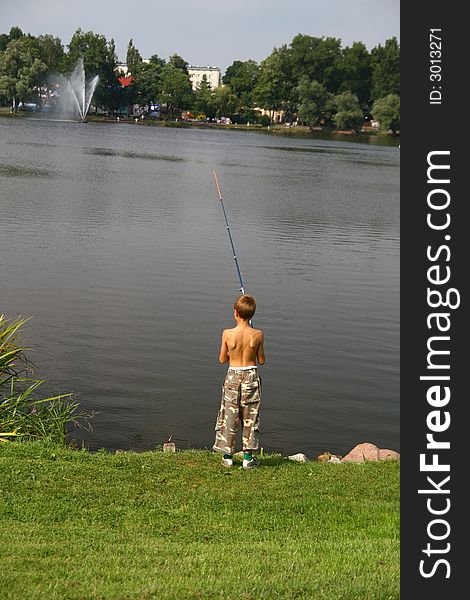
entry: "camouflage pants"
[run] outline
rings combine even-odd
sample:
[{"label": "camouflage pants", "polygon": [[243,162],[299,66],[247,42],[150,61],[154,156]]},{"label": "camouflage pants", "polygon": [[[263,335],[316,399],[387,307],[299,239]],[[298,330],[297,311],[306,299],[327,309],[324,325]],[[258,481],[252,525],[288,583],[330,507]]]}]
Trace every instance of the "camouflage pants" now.
[{"label": "camouflage pants", "polygon": [[228,454],[234,454],[236,437],[241,419],[243,423],[242,439],[243,450],[257,450],[259,446],[259,410],[261,395],[261,379],[256,368],[241,370],[229,368],[222,387],[222,396],[220,409],[218,414],[215,428],[216,432],[214,450]]}]

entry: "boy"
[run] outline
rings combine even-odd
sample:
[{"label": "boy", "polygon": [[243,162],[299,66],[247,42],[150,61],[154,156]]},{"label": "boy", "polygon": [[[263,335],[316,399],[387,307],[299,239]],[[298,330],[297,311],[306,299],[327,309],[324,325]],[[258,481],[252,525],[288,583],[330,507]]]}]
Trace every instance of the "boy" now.
[{"label": "boy", "polygon": [[250,321],[256,311],[256,302],[254,297],[245,293],[237,298],[234,304],[234,317],[236,324],[235,328],[223,330],[219,360],[222,364],[229,361],[229,368],[222,389],[222,398],[215,429],[216,435],[213,449],[224,454],[222,461],[223,467],[232,467],[236,436],[241,418],[243,422],[243,433],[242,438],[244,455],[243,468],[248,469],[258,465],[253,457],[253,450],[257,450],[259,446],[258,432],[261,391],[261,381],[257,368],[257,361],[259,365],[265,364],[264,343],[264,333],[251,327]]}]

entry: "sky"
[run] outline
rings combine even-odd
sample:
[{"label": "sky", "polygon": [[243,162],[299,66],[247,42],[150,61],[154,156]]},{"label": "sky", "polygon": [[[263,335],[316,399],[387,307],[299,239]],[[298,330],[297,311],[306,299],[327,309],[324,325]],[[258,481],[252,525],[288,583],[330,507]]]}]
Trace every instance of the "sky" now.
[{"label": "sky", "polygon": [[173,53],[179,53],[189,64],[201,66],[211,65],[218,66],[224,71],[233,61],[253,59],[259,62],[268,56],[274,48],[289,43],[296,34],[341,38],[343,47],[355,41],[363,41],[369,50],[392,36],[399,38],[399,26],[400,0],[180,0],[174,1],[150,0],[101,2],[97,0],[21,0],[20,4],[7,0],[0,0],[0,32],[8,32],[12,26],[18,26],[26,33],[37,35],[48,33],[61,38],[63,45],[68,44],[76,28],[105,35],[108,40],[114,38],[119,61],[125,61],[128,41],[131,37],[144,59],[155,53],[166,59]]}]

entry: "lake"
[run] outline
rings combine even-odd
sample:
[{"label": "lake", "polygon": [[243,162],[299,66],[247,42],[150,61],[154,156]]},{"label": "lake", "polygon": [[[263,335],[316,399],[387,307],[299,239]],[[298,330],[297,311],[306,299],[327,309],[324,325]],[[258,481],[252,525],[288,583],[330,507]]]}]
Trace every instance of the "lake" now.
[{"label": "lake", "polygon": [[319,139],[303,139],[240,131],[147,127],[134,124],[70,123],[23,119],[0,119],[0,311],[10,318],[34,316],[24,330],[25,342],[34,349],[29,355],[46,383],[43,391],[74,392],[84,411],[97,411],[91,432],[75,431],[73,437],[91,448],[152,449],[172,436],[178,447],[211,447],[225,366],[217,364],[221,330],[232,325],[233,302],[240,287],[211,170],[217,171],[247,293],[256,296],[258,308],[253,324],[265,331],[266,365],[262,367],[261,444],[265,450],[313,455],[325,450],[343,455],[355,444],[366,441],[399,451],[399,151],[398,147]]}]

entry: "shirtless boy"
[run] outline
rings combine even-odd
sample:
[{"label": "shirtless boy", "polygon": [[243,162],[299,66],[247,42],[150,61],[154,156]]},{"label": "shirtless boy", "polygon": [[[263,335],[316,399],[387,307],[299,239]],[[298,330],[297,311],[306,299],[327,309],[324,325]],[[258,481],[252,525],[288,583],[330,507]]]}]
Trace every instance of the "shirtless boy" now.
[{"label": "shirtless boy", "polygon": [[243,423],[242,439],[244,455],[243,468],[247,469],[255,467],[257,463],[252,453],[259,448],[258,426],[259,422],[259,408],[261,396],[261,382],[257,366],[265,364],[264,335],[262,331],[251,327],[250,321],[256,311],[256,302],[253,296],[244,293],[236,299],[234,306],[235,327],[223,330],[219,360],[221,364],[229,362],[229,368],[223,384],[221,404],[216,423],[216,435],[213,449],[224,454],[222,461],[223,466],[232,468],[236,437],[241,419]]}]

